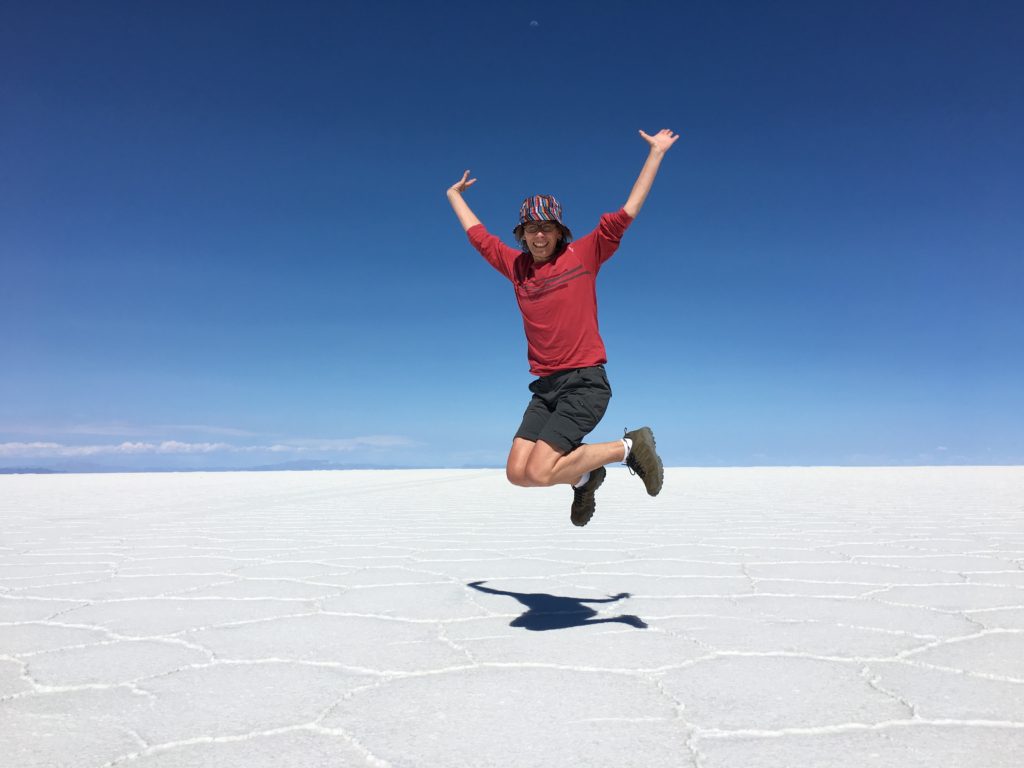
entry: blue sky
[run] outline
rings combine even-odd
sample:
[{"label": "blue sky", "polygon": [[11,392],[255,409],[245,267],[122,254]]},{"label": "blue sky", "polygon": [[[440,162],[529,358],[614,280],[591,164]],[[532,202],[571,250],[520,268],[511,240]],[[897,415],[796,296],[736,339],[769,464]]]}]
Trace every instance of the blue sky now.
[{"label": "blue sky", "polygon": [[1008,2],[673,2],[630,7],[620,3],[41,3],[4,4],[0,24],[0,465],[153,468],[242,467],[300,461],[409,466],[501,465],[529,395],[525,342],[511,287],[470,248],[443,194],[467,167],[480,179],[466,197],[488,228],[510,239],[520,201],[534,192],[556,194],[577,237],[623,203],[647,152],[637,129],[679,131],[646,206],[599,279],[599,305],[614,398],[595,441],[650,423],[670,465],[1024,463],[1024,143],[1024,5]]}]

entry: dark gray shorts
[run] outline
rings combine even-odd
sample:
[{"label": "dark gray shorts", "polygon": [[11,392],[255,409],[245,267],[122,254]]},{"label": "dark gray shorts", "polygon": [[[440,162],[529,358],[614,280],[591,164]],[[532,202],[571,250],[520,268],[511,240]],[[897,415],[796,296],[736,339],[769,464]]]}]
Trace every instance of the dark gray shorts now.
[{"label": "dark gray shorts", "polygon": [[524,413],[522,422],[515,436],[532,441],[542,440],[565,453],[569,453],[581,444],[585,436],[595,428],[605,413],[612,394],[604,367],[600,365],[591,367],[561,371],[535,380],[528,386],[533,396]]}]

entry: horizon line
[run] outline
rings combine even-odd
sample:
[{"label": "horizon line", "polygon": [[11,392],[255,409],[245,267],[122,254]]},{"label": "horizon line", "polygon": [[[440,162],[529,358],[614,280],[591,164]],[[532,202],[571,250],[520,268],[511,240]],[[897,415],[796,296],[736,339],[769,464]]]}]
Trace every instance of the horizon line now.
[{"label": "horizon line", "polygon": [[[209,473],[223,474],[231,473],[386,471],[470,470],[503,470],[504,466],[494,465],[366,465],[361,466],[305,467],[273,467],[153,468],[133,469],[129,468],[55,469],[40,467],[0,467],[0,475],[75,475],[108,474],[186,474]],[[700,469],[915,469],[964,468],[1024,468],[1024,463],[1007,462],[996,463],[907,464],[845,464],[828,463],[818,464],[796,463],[760,464],[714,464],[668,465],[665,469],[695,470]],[[616,464],[608,467],[614,470],[626,470]]]}]

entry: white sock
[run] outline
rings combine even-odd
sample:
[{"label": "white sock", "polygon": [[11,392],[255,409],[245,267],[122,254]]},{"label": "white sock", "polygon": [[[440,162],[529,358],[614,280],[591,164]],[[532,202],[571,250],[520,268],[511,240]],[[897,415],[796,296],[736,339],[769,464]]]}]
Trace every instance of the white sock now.
[{"label": "white sock", "polygon": [[624,446],[624,455],[621,463],[626,464],[628,458],[631,451],[632,443],[632,439],[623,437],[622,442]]},{"label": "white sock", "polygon": [[589,471],[582,475],[580,479],[577,483],[572,486],[575,488],[580,488],[584,486],[589,480],[591,476],[591,472]]}]

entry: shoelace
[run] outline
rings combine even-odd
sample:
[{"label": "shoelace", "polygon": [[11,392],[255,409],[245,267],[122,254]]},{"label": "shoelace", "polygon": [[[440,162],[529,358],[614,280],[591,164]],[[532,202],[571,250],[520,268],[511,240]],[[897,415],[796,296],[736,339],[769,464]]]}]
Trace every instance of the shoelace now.
[{"label": "shoelace", "polygon": [[[630,453],[625,460],[626,465],[631,475],[635,476],[639,475],[644,480],[644,470],[636,464],[634,456],[631,449]],[[624,438],[628,433],[628,428],[624,428]]]},{"label": "shoelace", "polygon": [[643,481],[646,477],[646,472],[642,466],[635,462],[632,452],[627,460],[627,468],[632,475],[641,477]]}]

